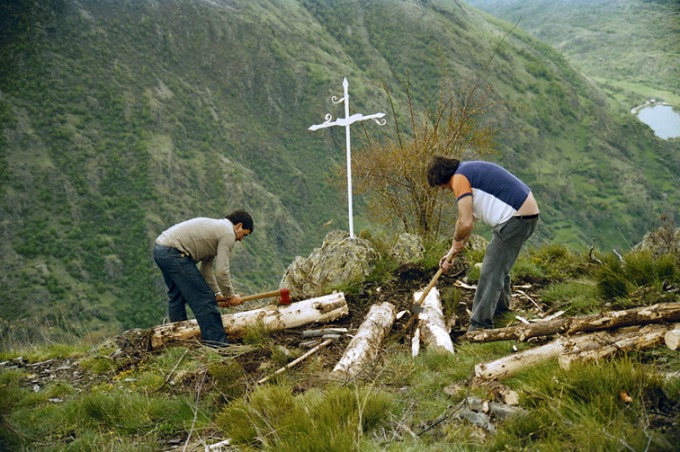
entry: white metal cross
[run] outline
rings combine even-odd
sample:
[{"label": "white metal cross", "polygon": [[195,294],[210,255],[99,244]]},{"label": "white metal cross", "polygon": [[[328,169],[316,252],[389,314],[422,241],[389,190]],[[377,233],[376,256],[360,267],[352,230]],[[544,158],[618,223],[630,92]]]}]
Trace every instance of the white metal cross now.
[{"label": "white metal cross", "polygon": [[344,101],[345,117],[334,120],[331,114],[326,114],[324,123],[316,125],[312,125],[309,130],[315,131],[319,129],[335,126],[344,126],[346,129],[346,148],[347,170],[348,202],[349,228],[350,238],[354,238],[353,223],[352,198],[351,161],[350,129],[350,125],[358,121],[373,119],[378,125],[386,125],[386,120],[382,119],[386,113],[378,113],[370,115],[354,114],[349,116],[349,105],[348,82],[346,78],[343,78],[344,97],[338,100],[335,95],[330,99],[335,105]]}]

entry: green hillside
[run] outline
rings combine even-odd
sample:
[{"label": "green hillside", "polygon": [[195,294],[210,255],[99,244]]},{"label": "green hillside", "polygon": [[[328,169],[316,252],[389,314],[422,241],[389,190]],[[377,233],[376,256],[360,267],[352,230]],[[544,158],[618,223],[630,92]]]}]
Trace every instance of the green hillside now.
[{"label": "green hillside", "polygon": [[467,0],[466,3],[482,9],[500,18],[519,25],[563,54],[576,67],[597,80],[609,91],[624,101],[629,108],[639,105],[641,98],[651,97],[662,98],[675,105],[680,105],[680,5],[676,0],[513,0]]},{"label": "green hillside", "polygon": [[[256,232],[236,249],[232,268],[238,292],[261,292],[276,285],[295,255],[306,256],[324,237],[328,220],[336,227],[347,225],[345,193],[329,183],[329,177],[344,163],[344,130],[307,131],[328,113],[341,114],[329,97],[342,95],[342,77],[349,78],[353,112],[387,111],[387,96],[377,87],[383,79],[394,92],[402,113],[407,109],[402,81],[409,77],[415,106],[425,109],[437,96],[444,72],[459,86],[476,77],[484,78],[494,101],[504,105],[486,119],[498,129],[498,160],[525,179],[533,188],[545,215],[535,241],[565,243],[577,248],[589,246],[593,237],[600,248],[628,248],[659,223],[662,213],[678,220],[679,144],[664,142],[618,108],[593,84],[553,49],[518,29],[502,40],[512,27],[456,1],[230,1],[6,1],[0,7],[0,183],[2,334],[19,331],[28,338],[44,333],[44,316],[50,326],[78,325],[77,333],[95,335],[160,323],[165,309],[163,281],[150,256],[154,237],[172,224],[196,216],[222,216],[237,207],[254,212]],[[393,117],[385,129],[366,125],[368,135],[392,134]],[[363,228],[375,228],[365,220],[359,199],[356,222]],[[357,128],[352,145],[360,151],[363,131]]]}]

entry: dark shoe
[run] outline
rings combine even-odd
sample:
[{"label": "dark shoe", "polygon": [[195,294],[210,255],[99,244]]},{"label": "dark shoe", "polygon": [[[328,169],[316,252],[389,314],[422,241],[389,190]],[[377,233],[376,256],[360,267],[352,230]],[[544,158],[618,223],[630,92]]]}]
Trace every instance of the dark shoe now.
[{"label": "dark shoe", "polygon": [[207,346],[208,347],[217,349],[229,347],[229,343],[225,342],[207,341],[201,341],[203,345]]}]

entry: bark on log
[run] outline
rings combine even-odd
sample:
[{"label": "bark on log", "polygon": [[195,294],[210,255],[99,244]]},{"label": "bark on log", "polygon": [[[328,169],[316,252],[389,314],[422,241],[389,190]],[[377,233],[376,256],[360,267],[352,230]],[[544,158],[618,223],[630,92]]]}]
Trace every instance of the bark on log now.
[{"label": "bark on log", "polygon": [[[421,305],[421,311],[418,315],[419,319],[419,325],[418,329],[423,343],[429,348],[454,353],[454,347],[448,330],[446,326],[439,295],[439,291],[435,288],[432,288],[423,301]],[[414,300],[418,301],[424,292],[421,291],[414,294]]]},{"label": "bark on log", "polygon": [[565,317],[553,319],[549,321],[526,324],[513,327],[485,330],[480,330],[468,333],[463,337],[471,342],[485,342],[509,340],[525,341],[530,338],[558,334],[570,335],[577,333],[598,331],[636,325],[641,325],[680,321],[680,303],[661,303],[650,306],[579,317]]},{"label": "bark on log", "polygon": [[[344,293],[340,292],[316,298],[309,299],[283,306],[267,306],[259,309],[223,315],[222,319],[227,336],[237,337],[243,334],[247,326],[254,326],[261,322],[266,328],[273,331],[297,327],[317,322],[331,322],[348,314],[348,307],[344,297]],[[195,339],[200,337],[200,329],[195,319],[158,326],[152,329],[151,336],[151,349],[155,349],[163,346],[170,342],[177,341]]]},{"label": "bark on log", "polygon": [[333,369],[333,373],[341,374],[348,380],[352,378],[360,372],[364,366],[372,361],[377,357],[384,339],[395,321],[396,317],[396,308],[393,304],[386,302],[372,305],[364,321],[360,326],[341,358]]},{"label": "bark on log", "polygon": [[680,324],[675,324],[673,328],[666,333],[664,338],[665,342],[669,349],[673,350],[677,350],[680,345]]},{"label": "bark on log", "polygon": [[568,370],[574,362],[590,362],[602,359],[620,352],[626,352],[634,350],[642,350],[662,344],[664,340],[664,336],[670,327],[666,325],[648,325],[641,328],[636,326],[614,334],[604,332],[587,335],[592,338],[590,342],[582,342],[578,345],[566,344],[565,350],[558,358],[559,365],[563,369]]}]

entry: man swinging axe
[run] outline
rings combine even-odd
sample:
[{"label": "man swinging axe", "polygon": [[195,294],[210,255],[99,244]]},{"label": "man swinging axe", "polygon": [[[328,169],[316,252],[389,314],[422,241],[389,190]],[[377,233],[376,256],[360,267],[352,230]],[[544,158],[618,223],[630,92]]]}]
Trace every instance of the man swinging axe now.
[{"label": "man swinging axe", "polygon": [[493,227],[493,237],[486,249],[478,284],[473,303],[469,331],[494,327],[493,319],[509,310],[511,293],[510,273],[523,245],[534,232],[539,218],[539,208],[532,192],[526,184],[502,167],[494,163],[479,161],[460,162],[456,159],[435,155],[427,166],[428,185],[452,191],[456,199],[458,216],[450,251],[440,259],[440,267],[445,273],[451,266],[451,257],[462,251],[472,231],[476,217]]},{"label": "man swinging axe", "polygon": [[161,271],[168,289],[168,314],[170,322],[187,321],[186,304],[190,306],[200,328],[203,341],[210,345],[220,347],[228,344],[218,305],[218,301],[234,307],[243,303],[243,297],[234,293],[230,276],[230,255],[235,243],[242,240],[253,232],[254,228],[253,220],[250,214],[242,210],[236,210],[222,219],[194,218],[175,225],[165,231],[157,238],[153,253],[154,259]]}]

